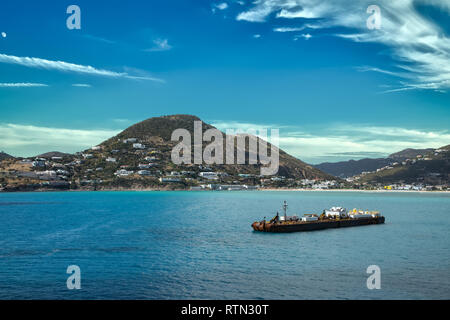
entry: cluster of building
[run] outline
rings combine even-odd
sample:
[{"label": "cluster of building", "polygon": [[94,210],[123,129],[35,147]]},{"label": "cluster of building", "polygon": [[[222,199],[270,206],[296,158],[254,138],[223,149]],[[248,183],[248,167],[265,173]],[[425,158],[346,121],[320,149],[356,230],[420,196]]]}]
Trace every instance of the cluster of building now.
[{"label": "cluster of building", "polygon": [[200,184],[202,185],[190,187],[192,188],[189,189],[193,191],[206,190],[227,191],[251,190],[256,190],[260,188],[260,186],[256,185],[257,186],[252,185],[248,185],[244,184],[245,185],[225,184]]},{"label": "cluster of building", "polygon": [[[123,178],[135,181],[151,181],[162,184],[183,184],[192,190],[252,190],[260,188],[299,188],[317,190],[351,188],[356,186],[360,178],[372,172],[365,172],[355,177],[347,178],[347,182],[339,180],[296,179],[280,175],[274,176],[262,176],[257,174],[245,173],[230,174],[226,172],[214,170],[208,166],[200,165],[194,165],[178,170],[173,170],[159,150],[146,146],[147,141],[141,141],[136,138],[128,138],[121,140],[117,140],[107,151],[103,145],[95,146],[84,152],[76,153],[75,155],[40,157],[18,160],[22,169],[9,169],[3,172],[0,171],[0,175],[27,179],[28,184],[44,183],[50,185],[69,184],[73,183],[81,185],[97,185],[109,181],[118,181]],[[429,190],[430,186],[423,183],[405,184],[401,184],[368,186],[368,187],[389,190],[412,190],[416,191]],[[393,163],[377,170],[377,172],[388,170],[422,161],[432,160],[419,154],[416,158]],[[434,151],[436,156],[445,151],[439,149]],[[437,186],[437,187],[445,190],[446,186]],[[434,174],[437,178],[439,173]]]},{"label": "cluster of building", "polygon": [[339,187],[337,181],[333,180],[327,180],[323,181],[317,180],[304,179],[300,181],[300,185],[305,188],[309,188],[317,190],[334,189]]},{"label": "cluster of building", "polygon": [[63,157],[52,157],[48,159],[39,157],[33,160],[29,159],[24,159],[19,161],[19,164],[31,167],[33,171],[21,171],[19,170],[10,172],[8,173],[13,174],[19,177],[41,180],[68,180],[71,174],[68,169],[68,164],[62,164]]},{"label": "cluster of building", "polygon": [[[410,190],[415,191],[438,190],[445,190],[449,187],[446,185],[436,185],[436,178],[438,182],[440,178],[444,178],[441,173],[437,172],[429,172],[417,179],[416,183],[401,183],[393,184],[389,185],[377,184],[370,186],[370,187],[378,189],[387,190]],[[444,152],[448,151],[444,149],[437,149],[432,152],[426,155],[418,155],[414,158],[409,158],[402,161],[394,162],[386,166],[379,168],[374,171],[367,171],[360,174],[352,177],[346,178],[346,181],[350,183],[357,183],[365,176],[375,173],[379,173],[381,172],[415,164],[422,161],[429,161],[433,160],[432,156],[438,156]],[[433,183],[427,185],[424,181],[424,179],[430,181],[429,179],[434,179]]]},{"label": "cluster of building", "polygon": [[384,190],[392,190],[411,191],[425,191],[442,190],[446,190],[448,186],[444,185],[429,185],[418,183],[420,184],[392,184],[384,186],[383,187]]}]

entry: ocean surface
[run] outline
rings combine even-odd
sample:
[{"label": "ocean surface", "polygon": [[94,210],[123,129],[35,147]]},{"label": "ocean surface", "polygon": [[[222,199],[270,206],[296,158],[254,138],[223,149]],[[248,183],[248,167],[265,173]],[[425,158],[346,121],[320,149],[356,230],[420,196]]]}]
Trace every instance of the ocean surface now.
[{"label": "ocean surface", "polygon": [[[0,299],[450,299],[450,194],[408,193],[237,191],[225,192],[182,191],[178,192],[78,192],[0,193]],[[250,225],[254,221],[273,217],[284,199],[289,203],[288,214],[320,213],[324,209],[335,205],[382,211],[387,224],[291,234],[269,234],[253,232]],[[66,285],[68,265],[78,265],[81,270],[81,290],[69,290]],[[381,290],[368,290],[366,283],[369,276],[366,272],[368,265],[379,265],[381,272]]]}]

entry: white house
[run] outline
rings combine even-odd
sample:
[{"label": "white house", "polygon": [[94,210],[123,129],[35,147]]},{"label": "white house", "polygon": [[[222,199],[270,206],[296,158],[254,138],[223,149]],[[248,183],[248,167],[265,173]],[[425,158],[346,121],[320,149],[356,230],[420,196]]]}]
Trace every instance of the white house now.
[{"label": "white house", "polygon": [[153,175],[152,172],[151,172],[147,170],[140,170],[136,173],[143,176],[148,176]]},{"label": "white house", "polygon": [[144,145],[140,143],[133,143],[133,148],[138,149],[145,149],[145,145]]},{"label": "white house", "polygon": [[117,170],[114,174],[117,176],[127,176],[134,173],[132,172],[134,171],[130,171],[123,169],[119,169],[121,170]]},{"label": "white house", "polygon": [[218,179],[217,173],[213,172],[200,172],[199,175],[200,177],[210,180],[214,180]]},{"label": "white house", "polygon": [[181,182],[181,179],[180,178],[166,177],[164,178],[162,177],[158,179],[160,180],[158,181],[163,182]]},{"label": "white house", "polygon": [[56,172],[52,170],[48,170],[44,171],[36,171],[35,174],[38,175],[54,176],[56,176]]},{"label": "white house", "polygon": [[33,161],[32,164],[33,167],[45,167],[45,161],[39,160],[35,160],[37,161]]}]

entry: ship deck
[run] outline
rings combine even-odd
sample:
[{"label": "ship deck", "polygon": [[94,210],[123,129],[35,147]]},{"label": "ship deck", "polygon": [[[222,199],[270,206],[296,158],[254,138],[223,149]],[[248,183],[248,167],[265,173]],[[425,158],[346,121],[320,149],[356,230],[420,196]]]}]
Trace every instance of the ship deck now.
[{"label": "ship deck", "polygon": [[334,219],[323,219],[315,221],[295,221],[273,223],[263,222],[253,222],[252,227],[255,231],[268,232],[288,232],[311,231],[332,228],[359,226],[376,224],[380,224],[384,223],[385,219],[382,215],[381,217],[356,219],[352,218]]}]

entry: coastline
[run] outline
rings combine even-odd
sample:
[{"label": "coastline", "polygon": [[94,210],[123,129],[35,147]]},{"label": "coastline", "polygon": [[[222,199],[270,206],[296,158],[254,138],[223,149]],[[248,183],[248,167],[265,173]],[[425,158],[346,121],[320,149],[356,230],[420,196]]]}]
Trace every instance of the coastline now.
[{"label": "coastline", "polygon": [[277,189],[271,188],[269,189],[258,189],[258,191],[296,191],[301,192],[299,191],[314,192],[354,192],[377,193],[450,193],[450,191],[438,190],[434,191],[430,191],[408,190],[372,190],[350,189],[304,189],[300,188],[292,189]]},{"label": "coastline", "polygon": [[[57,192],[122,192],[120,191],[129,192],[131,191],[136,192],[169,191],[177,191],[200,192],[210,191],[221,192],[217,190],[198,190],[162,188],[106,188],[97,190],[87,189],[48,189],[28,190],[6,191],[0,190],[0,194],[13,193],[24,193]],[[450,193],[450,190],[445,191],[443,190],[429,191],[407,190],[372,190],[350,189],[323,189],[285,188],[263,188],[250,191],[256,191],[281,192],[285,191],[290,192],[350,192],[373,193],[415,193],[438,194],[446,194]],[[222,190],[222,192],[248,191],[250,190],[235,190],[231,191],[227,190]]]}]

